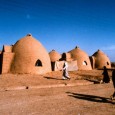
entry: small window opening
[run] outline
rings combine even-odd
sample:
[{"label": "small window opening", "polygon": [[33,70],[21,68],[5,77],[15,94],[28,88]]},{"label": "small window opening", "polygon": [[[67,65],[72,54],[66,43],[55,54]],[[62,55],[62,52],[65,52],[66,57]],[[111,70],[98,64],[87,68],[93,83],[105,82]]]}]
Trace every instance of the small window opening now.
[{"label": "small window opening", "polygon": [[85,61],[84,60],[83,65],[87,65],[87,62]]},{"label": "small window opening", "polygon": [[107,65],[109,65],[109,62],[107,62]]},{"label": "small window opening", "polygon": [[42,66],[42,62],[38,59],[35,64],[35,66]]}]

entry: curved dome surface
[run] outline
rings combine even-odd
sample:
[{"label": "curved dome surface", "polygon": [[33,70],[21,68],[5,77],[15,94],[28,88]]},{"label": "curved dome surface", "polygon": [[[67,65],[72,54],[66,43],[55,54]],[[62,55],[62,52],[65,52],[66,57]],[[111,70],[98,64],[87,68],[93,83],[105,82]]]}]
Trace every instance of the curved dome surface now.
[{"label": "curved dome surface", "polygon": [[61,55],[57,52],[55,50],[51,50],[53,51],[49,52],[49,54],[51,62],[54,62],[60,59],[61,57]]},{"label": "curved dome surface", "polygon": [[94,55],[95,63],[95,68],[98,68],[99,69],[104,67],[105,65],[107,68],[111,68],[111,63],[109,59],[105,53],[100,50],[99,50],[92,55],[93,57]]},{"label": "curved dome surface", "polygon": [[50,57],[49,57],[48,53],[44,47],[43,47],[41,43],[34,38],[33,39],[32,35],[28,34],[28,35],[23,38],[22,38],[18,41],[17,41],[13,47],[13,51],[15,54],[15,55],[11,69],[12,72],[15,73],[33,73],[40,74],[45,73],[51,71]]},{"label": "curved dome surface", "polygon": [[89,57],[87,53],[86,53],[78,47],[76,47],[76,48],[68,52],[71,53],[71,57],[75,60],[77,60],[78,68],[80,70],[91,70],[92,69]]}]

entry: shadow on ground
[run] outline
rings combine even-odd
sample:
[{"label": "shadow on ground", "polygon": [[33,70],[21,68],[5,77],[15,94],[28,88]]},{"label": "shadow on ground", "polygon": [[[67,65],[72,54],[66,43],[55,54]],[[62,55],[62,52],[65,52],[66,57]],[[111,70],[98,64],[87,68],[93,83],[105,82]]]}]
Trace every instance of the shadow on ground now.
[{"label": "shadow on ground", "polygon": [[84,79],[86,80],[94,83],[95,84],[100,84],[100,81],[91,79]]},{"label": "shadow on ground", "polygon": [[44,78],[48,79],[57,80],[64,80],[59,78],[49,77],[45,76]]},{"label": "shadow on ground", "polygon": [[115,101],[114,103],[111,99],[110,101],[110,98],[107,98],[93,95],[82,94],[69,92],[66,92],[68,95],[69,96],[80,99],[94,102],[107,103],[115,104]]}]

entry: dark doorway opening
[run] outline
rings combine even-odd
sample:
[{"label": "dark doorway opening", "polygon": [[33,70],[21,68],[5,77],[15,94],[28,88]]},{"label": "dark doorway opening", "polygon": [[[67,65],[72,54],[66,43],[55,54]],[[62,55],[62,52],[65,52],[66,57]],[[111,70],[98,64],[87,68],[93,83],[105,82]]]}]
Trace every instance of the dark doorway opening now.
[{"label": "dark doorway opening", "polygon": [[58,60],[62,61],[65,60],[66,62],[66,53],[64,53],[63,52],[62,57],[61,59]]},{"label": "dark doorway opening", "polygon": [[55,69],[55,62],[51,62],[51,67],[53,72]]}]

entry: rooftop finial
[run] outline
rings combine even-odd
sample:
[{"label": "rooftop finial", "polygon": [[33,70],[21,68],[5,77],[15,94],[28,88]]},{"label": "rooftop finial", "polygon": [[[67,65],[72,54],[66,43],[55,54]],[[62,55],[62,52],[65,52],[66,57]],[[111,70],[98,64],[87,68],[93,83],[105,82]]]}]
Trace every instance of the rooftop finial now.
[{"label": "rooftop finial", "polygon": [[76,46],[75,49],[80,47]]},{"label": "rooftop finial", "polygon": [[32,34],[30,33],[28,33],[27,36],[32,36]]}]

